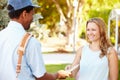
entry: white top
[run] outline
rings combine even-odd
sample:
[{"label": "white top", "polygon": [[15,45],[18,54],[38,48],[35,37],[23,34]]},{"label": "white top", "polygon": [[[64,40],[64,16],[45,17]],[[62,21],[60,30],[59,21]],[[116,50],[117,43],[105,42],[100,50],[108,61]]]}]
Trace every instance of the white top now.
[{"label": "white top", "polygon": [[[17,50],[19,44],[22,38],[26,31],[24,29],[20,23],[14,21],[10,21],[7,28],[6,28],[0,32],[0,80],[16,80],[16,66],[18,61],[18,57]],[[31,39],[30,39],[26,48],[26,51],[22,59],[21,73],[20,73],[18,77],[19,79],[17,80],[35,80],[34,76],[39,77],[43,76],[46,71],[45,68],[41,52],[41,46],[40,44],[35,38],[31,37]]]},{"label": "white top", "polygon": [[89,47],[89,45],[87,45],[83,47],[81,57],[80,65],[79,78],[78,80],[108,80],[108,75],[109,71],[108,60],[106,56],[105,56],[101,58],[99,56],[101,51],[92,51]]}]

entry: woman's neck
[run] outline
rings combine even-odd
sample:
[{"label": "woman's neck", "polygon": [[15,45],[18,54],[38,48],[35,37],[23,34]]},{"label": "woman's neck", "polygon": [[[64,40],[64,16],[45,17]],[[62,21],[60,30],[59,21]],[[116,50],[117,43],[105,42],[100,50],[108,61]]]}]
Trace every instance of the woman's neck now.
[{"label": "woman's neck", "polygon": [[100,47],[98,42],[95,43],[94,41],[92,44],[91,42],[89,46],[90,48],[91,49],[95,51],[101,50],[100,49]]}]

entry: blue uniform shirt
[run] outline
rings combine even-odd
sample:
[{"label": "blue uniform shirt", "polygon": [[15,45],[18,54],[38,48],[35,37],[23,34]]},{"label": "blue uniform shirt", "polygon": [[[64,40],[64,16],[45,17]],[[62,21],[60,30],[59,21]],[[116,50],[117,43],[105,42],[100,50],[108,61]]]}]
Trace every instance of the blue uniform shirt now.
[{"label": "blue uniform shirt", "polygon": [[[16,78],[16,66],[18,61],[18,57],[17,50],[20,42],[23,37],[23,36],[26,32],[23,27],[20,23],[14,21],[10,21],[8,25],[5,29],[0,32],[0,80],[15,80]],[[44,75],[46,71],[43,60],[41,52],[41,44],[33,37],[32,36],[28,43],[26,49],[25,53],[22,59],[22,63],[21,70],[20,74],[18,76],[18,80],[35,80],[34,76],[36,77],[40,77]]]}]

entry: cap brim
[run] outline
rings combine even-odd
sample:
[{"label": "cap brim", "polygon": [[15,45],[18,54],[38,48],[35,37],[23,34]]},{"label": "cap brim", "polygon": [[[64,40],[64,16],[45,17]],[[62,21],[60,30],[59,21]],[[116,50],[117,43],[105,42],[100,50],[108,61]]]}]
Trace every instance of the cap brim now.
[{"label": "cap brim", "polygon": [[39,8],[41,7],[37,5],[33,5],[34,8]]}]

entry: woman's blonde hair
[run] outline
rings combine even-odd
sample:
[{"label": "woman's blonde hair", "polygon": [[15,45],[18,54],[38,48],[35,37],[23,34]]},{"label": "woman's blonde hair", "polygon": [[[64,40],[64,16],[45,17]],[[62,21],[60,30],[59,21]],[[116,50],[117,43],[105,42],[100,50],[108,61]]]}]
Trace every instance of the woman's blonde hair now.
[{"label": "woman's blonde hair", "polygon": [[100,46],[99,44],[101,52],[100,57],[102,57],[108,54],[107,53],[108,48],[112,46],[112,45],[108,38],[106,30],[106,25],[103,19],[99,18],[91,18],[91,19],[87,21],[86,26],[87,28],[88,23],[91,22],[95,23],[99,28],[100,36]]}]

